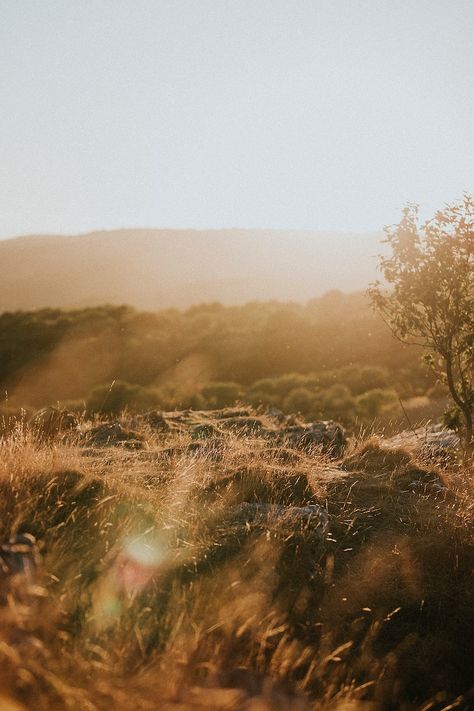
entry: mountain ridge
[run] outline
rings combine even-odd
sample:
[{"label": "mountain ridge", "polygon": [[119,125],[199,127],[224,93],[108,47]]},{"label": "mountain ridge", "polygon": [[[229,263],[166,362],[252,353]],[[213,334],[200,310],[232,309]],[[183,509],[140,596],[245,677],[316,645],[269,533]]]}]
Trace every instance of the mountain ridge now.
[{"label": "mountain ridge", "polygon": [[219,230],[120,228],[72,235],[51,234],[21,235],[0,241],[0,262],[2,274],[2,288],[0,294],[0,311],[54,307],[71,308],[108,303],[128,303],[139,308],[152,309],[189,306],[197,302],[218,301],[229,305],[262,299],[305,300],[331,289],[354,291],[365,287],[376,275],[374,255],[380,250],[380,233],[315,232],[307,230],[253,230],[234,228]]}]

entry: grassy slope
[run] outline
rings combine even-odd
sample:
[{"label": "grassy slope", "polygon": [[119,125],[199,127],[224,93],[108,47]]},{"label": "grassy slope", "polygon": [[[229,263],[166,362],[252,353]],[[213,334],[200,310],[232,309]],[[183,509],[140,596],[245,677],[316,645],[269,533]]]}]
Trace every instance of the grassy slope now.
[{"label": "grassy slope", "polygon": [[[42,544],[40,575],[30,590],[21,579],[1,583],[0,708],[5,710],[200,709],[427,709],[468,708],[474,701],[471,688],[474,647],[474,574],[473,497],[467,472],[443,473],[444,490],[436,476],[401,452],[382,452],[375,443],[360,443],[347,454],[340,471],[320,454],[272,447],[257,437],[238,438],[230,434],[194,452],[187,451],[188,435],[176,433],[160,437],[149,432],[150,449],[133,452],[118,448],[85,451],[64,443],[37,443],[19,431],[0,444],[1,538],[21,530],[33,533]],[[287,505],[323,504],[330,514],[330,527],[323,550],[310,525],[292,525],[284,515],[261,527],[229,522],[229,511],[240,501],[256,500]]]}]

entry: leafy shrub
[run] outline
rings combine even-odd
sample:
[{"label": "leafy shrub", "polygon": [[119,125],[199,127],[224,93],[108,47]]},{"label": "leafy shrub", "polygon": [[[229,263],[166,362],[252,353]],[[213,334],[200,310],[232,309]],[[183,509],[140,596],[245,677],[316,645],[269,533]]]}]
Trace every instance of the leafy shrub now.
[{"label": "leafy shrub", "polygon": [[233,405],[239,398],[241,394],[241,386],[232,382],[216,382],[203,387],[201,393],[207,407],[214,408],[221,408]]},{"label": "leafy shrub", "polygon": [[346,423],[350,422],[354,418],[356,410],[356,402],[347,386],[340,384],[336,384],[324,392],[322,400],[322,406],[325,418],[334,419]]},{"label": "leafy shrub", "polygon": [[311,417],[320,404],[320,400],[317,398],[315,393],[304,387],[299,387],[292,390],[283,401],[283,411],[289,414],[292,413],[299,413],[307,417]]},{"label": "leafy shrub", "polygon": [[397,393],[393,390],[378,388],[374,388],[359,396],[356,401],[357,413],[362,419],[370,422],[383,413],[391,409],[396,405],[398,398]]},{"label": "leafy shrub", "polygon": [[86,401],[86,410],[90,413],[100,413],[108,415],[115,415],[126,409],[141,411],[160,406],[159,398],[156,391],[137,385],[133,385],[124,381],[115,381],[110,386],[104,385],[94,389],[89,395]]}]

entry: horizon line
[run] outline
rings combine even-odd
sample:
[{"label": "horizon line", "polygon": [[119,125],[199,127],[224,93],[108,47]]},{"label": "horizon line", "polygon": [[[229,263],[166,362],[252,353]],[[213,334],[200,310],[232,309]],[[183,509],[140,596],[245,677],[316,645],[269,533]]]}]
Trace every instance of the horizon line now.
[{"label": "horizon line", "polygon": [[197,232],[201,233],[206,232],[294,232],[311,234],[313,233],[345,235],[370,234],[376,234],[383,233],[383,227],[378,229],[354,230],[313,228],[279,227],[205,227],[201,228],[193,227],[171,227],[167,226],[159,227],[129,227],[96,228],[91,230],[71,232],[42,231],[26,233],[17,233],[12,235],[0,236],[0,241],[12,241],[18,239],[42,237],[72,237],[87,236],[99,233],[104,233],[138,231],[144,232],[148,231],[163,232]]}]

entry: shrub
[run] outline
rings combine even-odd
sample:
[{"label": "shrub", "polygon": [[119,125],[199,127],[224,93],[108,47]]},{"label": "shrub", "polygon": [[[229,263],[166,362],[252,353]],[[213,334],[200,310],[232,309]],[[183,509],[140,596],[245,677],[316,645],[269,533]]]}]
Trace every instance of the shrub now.
[{"label": "shrub", "polygon": [[356,407],[356,403],[347,386],[340,384],[336,384],[324,392],[322,400],[323,413],[325,418],[339,420],[342,422],[347,423],[351,421],[355,415]]},{"label": "shrub", "polygon": [[307,417],[311,417],[320,404],[320,402],[314,393],[307,388],[299,387],[292,390],[284,400],[283,403],[283,410],[287,413],[299,413]]},{"label": "shrub", "polygon": [[114,381],[110,386],[106,385],[95,388],[89,395],[86,401],[86,410],[90,413],[100,413],[110,415],[115,415],[128,408],[138,411],[141,411],[159,406],[159,398],[157,392],[151,389],[137,385],[133,385],[124,381]]},{"label": "shrub", "polygon": [[393,390],[378,388],[373,388],[358,397],[356,401],[357,413],[363,420],[372,421],[383,413],[393,408],[396,404],[398,399],[397,393]]},{"label": "shrub", "polygon": [[239,398],[241,394],[241,386],[232,382],[215,382],[203,387],[201,392],[207,407],[214,408],[221,408],[233,405]]}]

